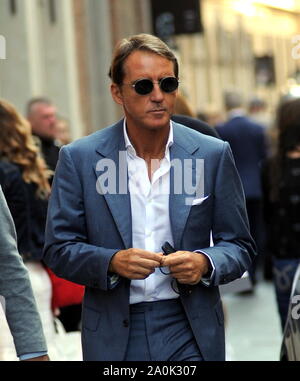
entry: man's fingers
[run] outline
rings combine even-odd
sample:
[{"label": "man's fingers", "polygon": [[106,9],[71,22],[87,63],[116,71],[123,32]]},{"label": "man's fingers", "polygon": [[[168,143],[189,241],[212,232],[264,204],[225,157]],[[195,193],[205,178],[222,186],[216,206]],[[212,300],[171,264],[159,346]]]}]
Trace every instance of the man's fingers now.
[{"label": "man's fingers", "polygon": [[169,268],[172,275],[175,276],[179,274],[186,273],[192,273],[194,269],[187,266],[170,266]]},{"label": "man's fingers", "polygon": [[170,271],[171,276],[176,279],[179,283],[184,284],[191,284],[189,285],[197,284],[201,278],[203,271],[201,271],[202,266],[201,265],[201,260],[199,264],[199,261],[202,257],[197,253],[185,251],[178,251],[178,252],[170,254],[165,258],[164,262],[164,266],[168,266]]},{"label": "man's fingers", "polygon": [[154,272],[155,268],[159,267],[161,264],[162,253],[156,253],[140,249],[134,248],[130,248],[132,249],[121,250],[113,256],[109,267],[109,271],[113,272],[130,279],[143,279],[150,275],[150,274]]},{"label": "man's fingers", "polygon": [[138,265],[146,269],[156,269],[154,268],[159,267],[161,262],[156,261],[143,258],[140,258],[137,264]]},{"label": "man's fingers", "polygon": [[157,253],[144,250],[138,249],[133,249],[133,254],[141,258],[149,260],[154,261],[158,264],[162,263],[161,262],[161,259],[163,255],[162,253]]},{"label": "man's fingers", "polygon": [[180,251],[173,253],[166,256],[164,256],[163,262],[163,266],[172,266],[179,265],[186,262],[186,252]]},{"label": "man's fingers", "polygon": [[154,272],[156,268],[160,266],[160,257],[155,256],[155,260],[148,258],[152,258],[154,257],[150,254],[151,255],[146,254],[146,257],[137,255],[133,256],[128,266],[128,269],[131,274],[130,278],[133,279],[144,279],[146,278]]}]

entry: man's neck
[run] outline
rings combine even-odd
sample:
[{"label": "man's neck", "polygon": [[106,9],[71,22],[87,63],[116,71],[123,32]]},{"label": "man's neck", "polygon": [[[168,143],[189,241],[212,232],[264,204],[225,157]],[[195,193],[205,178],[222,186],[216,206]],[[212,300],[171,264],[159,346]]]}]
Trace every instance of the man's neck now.
[{"label": "man's neck", "polygon": [[130,140],[135,149],[138,156],[142,158],[147,162],[153,159],[162,159],[165,154],[166,145],[169,137],[170,126],[159,130],[135,129],[130,128],[129,129],[127,125],[127,133]]}]

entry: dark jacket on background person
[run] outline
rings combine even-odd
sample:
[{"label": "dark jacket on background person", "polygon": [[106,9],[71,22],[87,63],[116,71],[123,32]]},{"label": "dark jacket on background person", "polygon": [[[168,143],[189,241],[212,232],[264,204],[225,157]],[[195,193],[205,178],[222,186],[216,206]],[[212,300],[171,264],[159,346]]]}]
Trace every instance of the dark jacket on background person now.
[{"label": "dark jacket on background person", "polygon": [[54,140],[41,137],[37,135],[34,135],[35,140],[39,146],[42,153],[44,159],[48,167],[53,171],[55,171],[56,165],[58,160],[60,148],[56,145]]},{"label": "dark jacket on background person", "polygon": [[20,167],[5,160],[0,160],[0,185],[2,186],[4,195],[13,218],[16,229],[17,235],[18,248],[24,260],[40,260],[44,243],[44,234],[46,219],[48,202],[37,197],[36,194],[36,185],[32,183],[26,183],[23,179]]},{"label": "dark jacket on background person", "polygon": [[278,199],[272,200],[270,196],[272,169],[272,160],[270,159],[264,163],[262,172],[264,217],[266,222],[267,230],[267,248],[274,257],[282,259],[300,258],[300,169],[300,159],[295,159],[285,158],[280,184]]},{"label": "dark jacket on background person", "polygon": [[30,242],[29,219],[29,210],[27,194],[22,176],[18,166],[4,160],[0,160],[0,183],[11,214],[12,215],[17,233],[18,242],[18,250],[23,255],[30,252],[31,248]]},{"label": "dark jacket on background person", "polygon": [[230,144],[237,168],[242,181],[246,199],[261,199],[262,197],[261,170],[260,165],[267,155],[267,148],[266,139],[263,127],[253,122],[248,118],[244,116],[236,116],[225,123],[216,127],[217,131],[223,140],[228,142]]},{"label": "dark jacket on background person", "polygon": [[217,133],[216,129],[210,126],[206,123],[201,120],[188,116],[184,115],[180,115],[176,114],[171,117],[171,120],[175,121],[175,122],[186,126],[193,129],[194,130],[199,132],[213,137],[220,138],[219,134]]}]

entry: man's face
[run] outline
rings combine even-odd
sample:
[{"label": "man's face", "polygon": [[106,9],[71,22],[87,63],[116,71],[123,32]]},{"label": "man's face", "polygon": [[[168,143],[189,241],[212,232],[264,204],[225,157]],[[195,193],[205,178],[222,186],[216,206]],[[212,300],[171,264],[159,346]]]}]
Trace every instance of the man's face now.
[{"label": "man's face", "polygon": [[40,103],[33,105],[31,112],[28,118],[31,124],[33,133],[45,138],[55,139],[56,135],[56,121],[57,123],[56,114],[56,109],[53,105],[49,105]]},{"label": "man's face", "polygon": [[[135,51],[127,58],[124,64],[124,77],[123,84],[119,86],[113,83],[111,88],[112,94],[115,101],[123,106],[124,111],[127,121],[128,128],[155,130],[161,129],[169,126],[169,122],[173,111],[177,93],[177,90],[171,93],[166,93],[161,90],[157,82],[164,77],[174,77],[174,67],[173,62],[156,54],[144,51]],[[146,78],[155,82],[152,92],[146,95],[138,95],[135,90],[131,85],[137,80]]]}]

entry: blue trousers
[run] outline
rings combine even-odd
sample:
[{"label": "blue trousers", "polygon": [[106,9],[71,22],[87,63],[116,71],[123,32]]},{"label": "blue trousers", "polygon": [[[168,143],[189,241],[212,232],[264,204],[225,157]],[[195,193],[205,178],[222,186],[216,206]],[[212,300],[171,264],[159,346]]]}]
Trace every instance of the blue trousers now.
[{"label": "blue trousers", "polygon": [[283,259],[273,258],[273,265],[274,281],[276,296],[277,303],[282,329],[283,331],[284,329],[287,318],[292,287],[293,283],[293,279],[298,266],[300,260],[292,258],[288,259]]},{"label": "blue trousers", "polygon": [[138,303],[130,306],[130,332],[127,350],[126,352],[125,361],[202,361],[203,359],[194,337],[187,318],[179,299],[163,301]]}]

